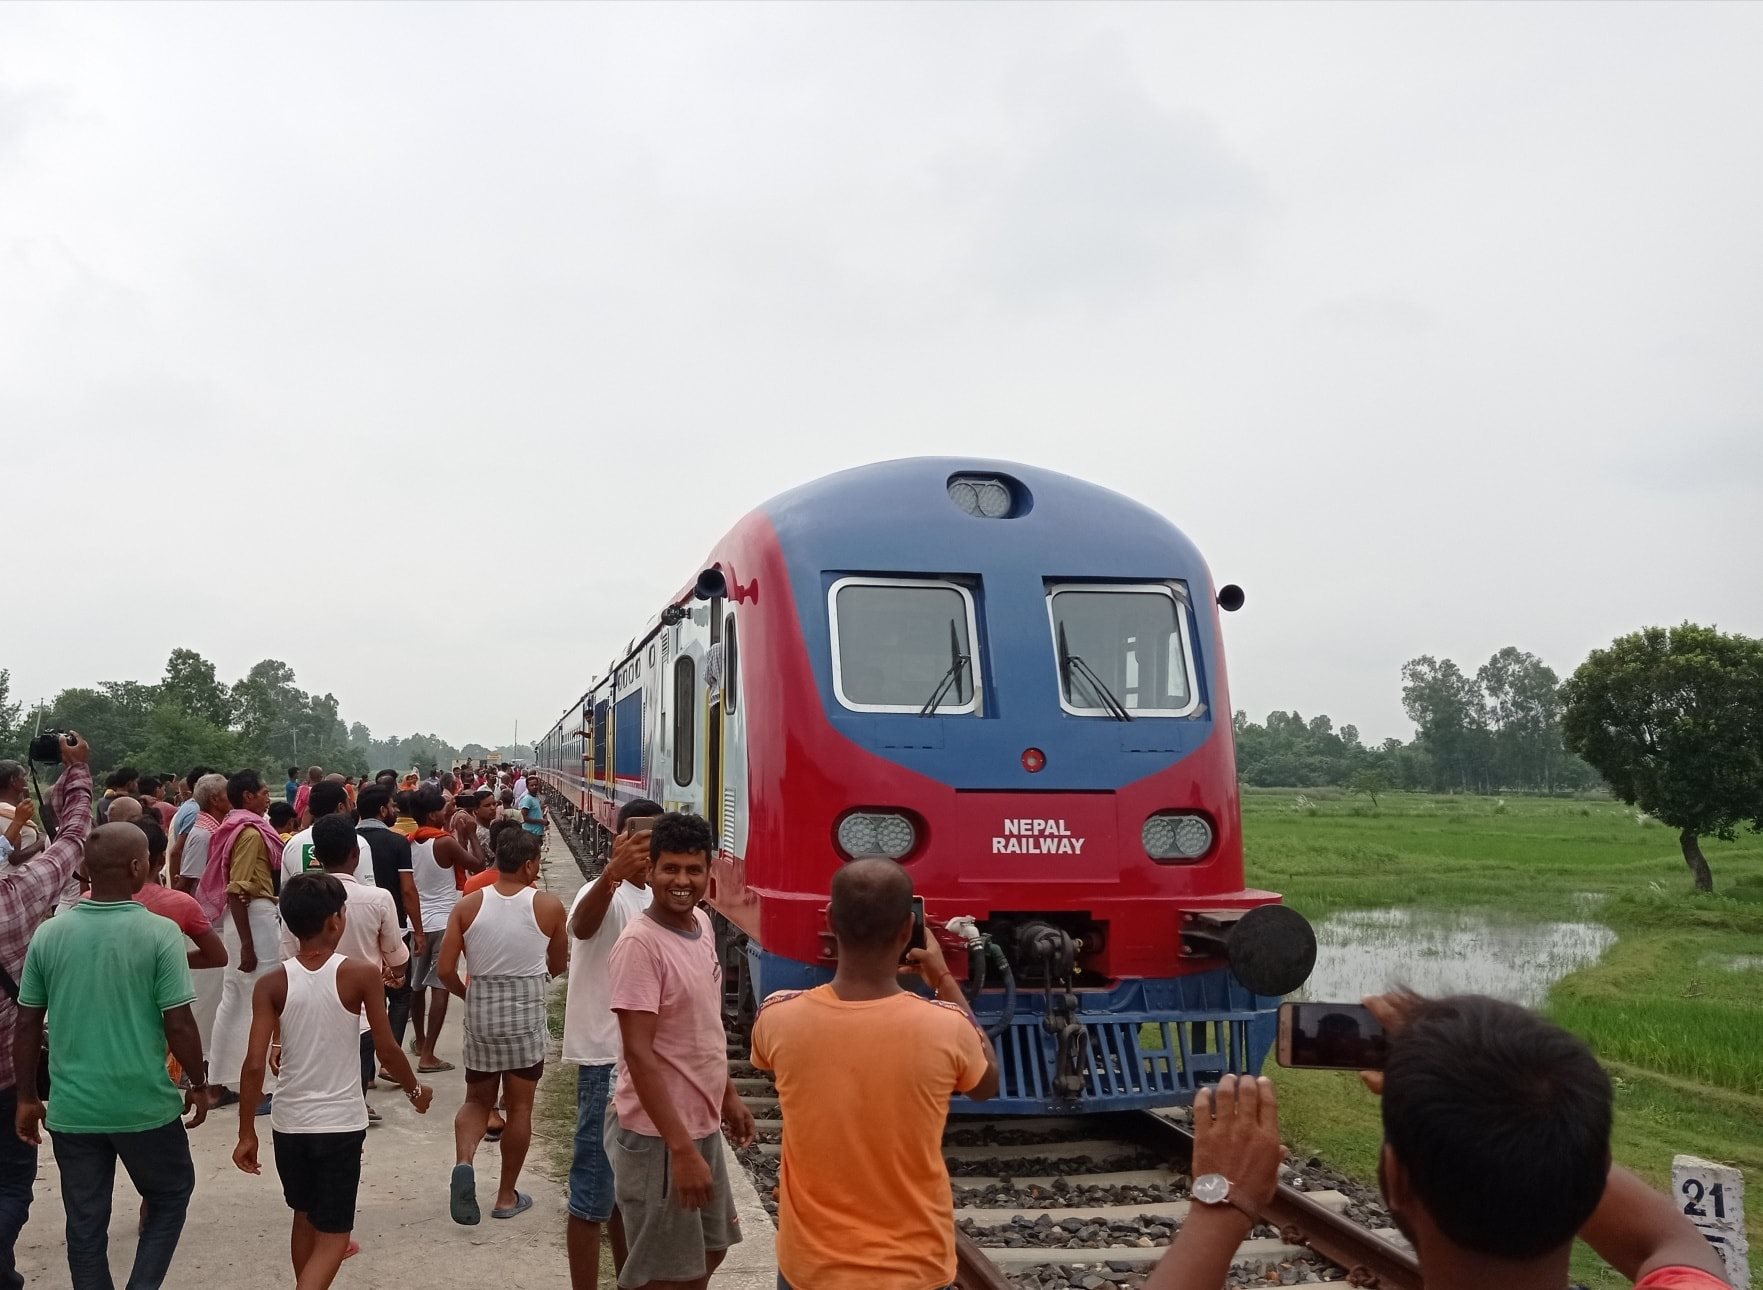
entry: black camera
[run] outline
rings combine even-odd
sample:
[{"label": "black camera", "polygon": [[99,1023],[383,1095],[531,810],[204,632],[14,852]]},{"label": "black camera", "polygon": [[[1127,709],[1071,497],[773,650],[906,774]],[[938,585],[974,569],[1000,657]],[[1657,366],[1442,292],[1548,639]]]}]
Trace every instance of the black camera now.
[{"label": "black camera", "polygon": [[33,737],[28,747],[27,754],[31,761],[50,764],[59,764],[62,760],[62,749],[72,744],[73,740],[65,731],[49,730],[40,733]]}]

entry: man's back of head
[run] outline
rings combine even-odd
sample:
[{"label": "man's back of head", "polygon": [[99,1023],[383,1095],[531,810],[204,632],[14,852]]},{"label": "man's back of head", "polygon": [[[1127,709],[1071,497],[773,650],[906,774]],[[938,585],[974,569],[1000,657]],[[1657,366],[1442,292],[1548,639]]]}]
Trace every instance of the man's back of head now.
[{"label": "man's back of head", "polygon": [[313,855],[327,871],[343,869],[355,862],[358,856],[358,839],[351,820],[343,814],[329,812],[314,821],[312,839]]},{"label": "man's back of head", "polygon": [[313,821],[346,808],[347,798],[346,792],[342,784],[325,780],[312,787],[306,808]]},{"label": "man's back of head", "polygon": [[913,885],[903,866],[884,858],[857,859],[841,867],[832,880],[828,920],[842,951],[877,952],[892,949],[912,912]]},{"label": "man's back of head", "polygon": [[1603,1193],[1610,1166],[1611,1081],[1581,1040],[1518,1006],[1481,996],[1463,996],[1427,1002],[1415,1011],[1391,1049],[1381,1104],[1386,1148],[1383,1169],[1386,1199],[1405,1230],[1429,1223],[1445,1241],[1471,1254],[1509,1260],[1533,1260],[1565,1247],[1589,1218]]}]

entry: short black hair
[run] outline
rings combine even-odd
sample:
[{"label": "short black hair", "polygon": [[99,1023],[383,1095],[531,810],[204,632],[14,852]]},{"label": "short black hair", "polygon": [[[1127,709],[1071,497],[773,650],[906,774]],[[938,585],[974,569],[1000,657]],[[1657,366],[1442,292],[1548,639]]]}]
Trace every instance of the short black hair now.
[{"label": "short black hair", "polygon": [[912,913],[913,884],[905,869],[891,859],[867,858],[850,862],[839,869],[832,879],[828,923],[841,945],[859,949],[878,949],[891,945]]},{"label": "short black hair", "polygon": [[1433,1221],[1450,1241],[1474,1252],[1510,1260],[1534,1259],[1571,1241],[1601,1201],[1608,1173],[1612,1109],[1611,1080],[1581,1040],[1519,1006],[1483,996],[1460,996],[1425,1002],[1391,1043],[1381,1106],[1385,1139]]},{"label": "short black hair", "polygon": [[186,782],[192,792],[197,781],[205,775],[215,773],[212,768],[199,765],[187,773]]},{"label": "short black hair", "polygon": [[228,800],[235,809],[242,808],[246,796],[261,791],[263,787],[261,777],[255,769],[247,769],[236,772],[229,777],[227,787]]},{"label": "short black hair", "polygon": [[391,791],[380,785],[374,784],[358,790],[356,807],[358,819],[377,819],[387,803],[393,799]]},{"label": "short black hair", "polygon": [[481,794],[473,792],[464,792],[456,795],[454,799],[456,807],[469,811],[475,810],[481,803]]},{"label": "short black hair", "polygon": [[272,801],[267,812],[267,817],[272,826],[279,828],[285,824],[291,824],[298,818],[291,803],[286,801]]},{"label": "short black hair", "polygon": [[381,780],[386,779],[390,779],[395,787],[398,780],[398,773],[394,770],[387,769],[377,772],[373,777],[376,783]]},{"label": "short black hair", "polygon": [[297,778],[299,774],[298,768],[294,766],[289,766],[287,769],[287,776],[291,779]]},{"label": "short black hair", "polygon": [[111,789],[121,789],[140,778],[140,773],[136,768],[124,766],[115,770],[106,778],[105,787]]},{"label": "short black hair", "polygon": [[502,832],[495,844],[495,860],[498,871],[504,874],[514,874],[540,853],[540,838],[518,827]]},{"label": "short black hair", "polygon": [[156,776],[149,775],[141,777],[137,787],[139,795],[146,796],[158,791],[161,786],[161,779]]},{"label": "short black hair", "polygon": [[356,856],[359,843],[352,821],[344,815],[333,813],[317,817],[312,827],[313,856],[328,870],[343,865]]},{"label": "short black hair", "polygon": [[149,859],[163,855],[167,848],[168,842],[165,832],[155,817],[144,815],[132,822],[146,835],[148,843]]},{"label": "short black hair", "polygon": [[16,778],[22,786],[25,776],[25,768],[20,762],[10,759],[0,760],[0,790],[9,787]]},{"label": "short black hair", "polygon": [[439,790],[431,787],[423,787],[408,793],[408,808],[411,815],[419,824],[444,808],[445,800]]},{"label": "short black hair", "polygon": [[665,812],[658,819],[650,834],[650,856],[652,864],[663,853],[683,855],[704,854],[707,862],[713,849],[713,837],[708,822],[698,815],[676,812]]},{"label": "short black hair", "polygon": [[342,911],[347,902],[346,890],[340,880],[330,873],[303,872],[289,879],[283,886],[280,899],[280,913],[283,922],[294,936],[303,941],[317,935],[330,917]]},{"label": "short black hair", "polygon": [[309,791],[307,808],[309,816],[315,820],[334,813],[347,802],[347,795],[343,785],[327,779],[313,786]]},{"label": "short black hair", "polygon": [[649,818],[665,814],[665,808],[651,799],[638,797],[627,802],[619,808],[615,821],[615,832],[623,832],[629,820],[639,818]]}]

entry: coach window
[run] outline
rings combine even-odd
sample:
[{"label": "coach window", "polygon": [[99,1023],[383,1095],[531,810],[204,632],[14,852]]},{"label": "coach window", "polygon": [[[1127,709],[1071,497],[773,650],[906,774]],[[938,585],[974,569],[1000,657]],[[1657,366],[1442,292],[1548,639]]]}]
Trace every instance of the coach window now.
[{"label": "coach window", "polygon": [[1049,614],[1054,640],[1062,707],[1070,715],[1114,717],[1116,705],[1131,717],[1179,717],[1191,714],[1197,706],[1185,607],[1169,586],[1161,584],[1124,585],[1058,584],[1048,589]]},{"label": "coach window", "polygon": [[674,720],[673,774],[676,785],[687,786],[693,782],[695,770],[695,691],[696,679],[693,658],[683,655],[677,658],[674,669]]},{"label": "coach window", "polygon": [[739,681],[736,625],[735,616],[731,613],[725,618],[723,672],[723,701],[725,713],[732,716],[736,711],[738,700]]},{"label": "coach window", "polygon": [[854,711],[945,715],[977,713],[982,682],[973,643],[977,635],[972,597],[966,588],[950,581],[927,579],[888,579],[855,577],[837,580],[829,592],[833,677],[836,696],[843,706]]}]

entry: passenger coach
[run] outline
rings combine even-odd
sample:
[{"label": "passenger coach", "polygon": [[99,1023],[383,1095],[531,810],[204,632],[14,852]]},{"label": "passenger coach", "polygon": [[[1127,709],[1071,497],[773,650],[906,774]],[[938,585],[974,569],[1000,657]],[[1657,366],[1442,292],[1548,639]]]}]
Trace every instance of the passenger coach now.
[{"label": "passenger coach", "polygon": [[1274,894],[1245,886],[1231,722],[1218,610],[1241,605],[1236,587],[1217,590],[1196,547],[1167,520],[1121,495],[1050,471],[989,461],[910,459],[851,469],[787,492],[747,515],[540,743],[540,761],[567,819],[603,853],[618,804],[639,794],[709,818],[718,838],[709,894],[721,936],[730,1023],[746,1024],[758,997],[829,980],[834,953],[825,914],[831,875],[850,858],[883,854],[905,864],[998,1052],[1004,1087],[987,1114],[1090,1111],[1178,1103],[1225,1072],[1258,1070],[1272,1042],[1277,996],[1300,985],[1315,957],[1311,929]]}]

